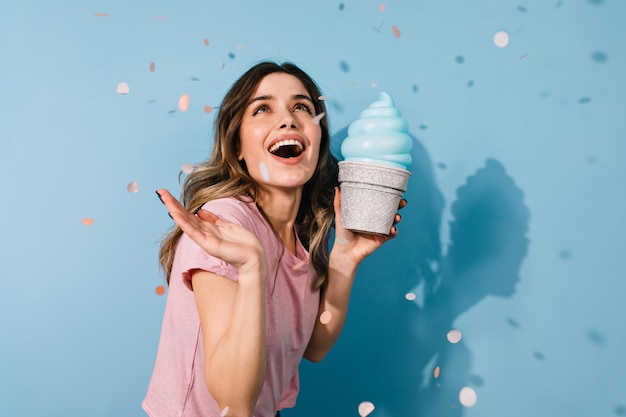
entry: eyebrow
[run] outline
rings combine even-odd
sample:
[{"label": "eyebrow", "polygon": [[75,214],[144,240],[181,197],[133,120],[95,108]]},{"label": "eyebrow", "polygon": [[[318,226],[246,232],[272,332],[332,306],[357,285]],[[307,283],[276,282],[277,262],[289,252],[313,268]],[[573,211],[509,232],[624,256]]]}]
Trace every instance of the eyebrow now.
[{"label": "eyebrow", "polygon": [[[254,103],[258,101],[262,101],[274,99],[274,96],[270,95],[264,95],[253,98],[249,101],[246,107],[247,107]],[[292,99],[299,100],[303,99],[308,101],[312,104],[314,104],[313,100],[308,96],[304,94],[296,94],[291,96]]]}]

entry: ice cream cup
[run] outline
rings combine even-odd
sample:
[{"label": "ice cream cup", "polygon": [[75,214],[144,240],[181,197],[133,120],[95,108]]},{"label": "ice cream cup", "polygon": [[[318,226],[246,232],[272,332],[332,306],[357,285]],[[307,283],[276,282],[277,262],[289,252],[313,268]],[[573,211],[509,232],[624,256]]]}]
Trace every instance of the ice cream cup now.
[{"label": "ice cream cup", "polygon": [[363,162],[341,161],[339,165],[339,174],[338,178],[341,190],[341,220],[343,227],[356,232],[385,235],[389,233],[403,193],[407,189],[410,172],[404,169],[387,166],[371,162]]}]

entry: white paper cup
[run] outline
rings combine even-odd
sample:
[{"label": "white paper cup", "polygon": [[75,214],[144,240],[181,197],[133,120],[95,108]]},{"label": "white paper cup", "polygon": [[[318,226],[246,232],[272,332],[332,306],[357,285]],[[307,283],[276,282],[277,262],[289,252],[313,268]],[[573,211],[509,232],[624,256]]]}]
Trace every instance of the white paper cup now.
[{"label": "white paper cup", "polygon": [[339,180],[341,191],[341,219],[343,227],[356,232],[389,235],[403,193],[407,188],[410,174],[408,170],[367,162],[340,161],[339,166]]}]

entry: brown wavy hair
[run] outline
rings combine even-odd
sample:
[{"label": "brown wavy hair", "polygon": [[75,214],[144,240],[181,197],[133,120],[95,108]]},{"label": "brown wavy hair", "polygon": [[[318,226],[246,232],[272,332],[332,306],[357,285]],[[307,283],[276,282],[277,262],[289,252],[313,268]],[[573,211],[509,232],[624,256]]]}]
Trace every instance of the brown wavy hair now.
[{"label": "brown wavy hair", "polygon": [[[212,152],[208,160],[197,165],[183,182],[180,200],[187,210],[194,213],[208,201],[220,198],[232,197],[240,199],[244,197],[255,199],[257,192],[257,183],[249,174],[243,161],[238,161],[237,156],[240,144],[240,127],[247,104],[252,95],[263,78],[272,73],[283,73],[295,76],[304,86],[312,99],[317,116],[326,110],[319,87],[311,77],[293,63],[277,63],[265,61],[253,66],[235,82],[225,96],[219,109],[214,127],[214,140]],[[337,161],[330,151],[330,137],[327,116],[320,119],[321,135],[320,153],[316,169],[312,177],[304,186],[300,206],[296,220],[298,235],[304,246],[308,250],[311,262],[318,275],[313,284],[314,291],[324,286],[328,276],[328,241],[334,218],[333,200],[334,196],[334,188],[337,184]],[[175,249],[183,231],[176,225],[165,236],[161,243],[159,254],[160,265],[169,284]]]}]

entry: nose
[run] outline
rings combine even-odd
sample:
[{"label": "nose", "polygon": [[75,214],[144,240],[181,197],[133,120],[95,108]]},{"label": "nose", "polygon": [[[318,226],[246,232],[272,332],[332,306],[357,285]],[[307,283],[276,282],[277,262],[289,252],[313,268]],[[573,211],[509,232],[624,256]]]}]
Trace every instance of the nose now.
[{"label": "nose", "polygon": [[296,120],[292,112],[290,111],[286,111],[280,116],[279,123],[279,129],[285,129],[290,128],[294,129],[297,127]]}]

